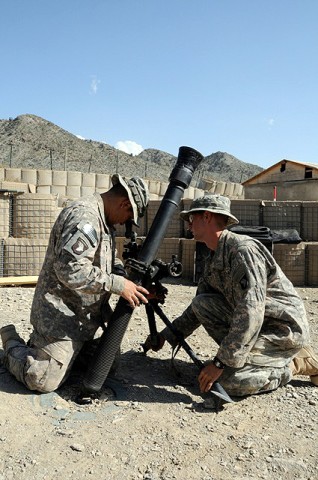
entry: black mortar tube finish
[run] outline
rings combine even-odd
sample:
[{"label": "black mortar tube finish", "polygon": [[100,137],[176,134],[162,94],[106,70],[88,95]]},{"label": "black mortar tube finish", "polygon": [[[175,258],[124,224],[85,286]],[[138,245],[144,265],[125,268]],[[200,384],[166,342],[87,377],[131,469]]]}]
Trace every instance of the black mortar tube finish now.
[{"label": "black mortar tube finish", "polygon": [[[176,210],[181,200],[185,189],[189,186],[195,170],[203,159],[203,155],[190,147],[182,146],[179,150],[178,159],[169,179],[170,183],[160,205],[156,215],[139,253],[137,260],[146,266],[150,266],[155,257],[172,217]],[[94,393],[99,392],[109,373],[117,352],[120,347],[122,340],[133,312],[133,308],[121,297],[118,302],[114,311],[101,338],[100,343],[94,358],[89,366],[83,381],[83,393]],[[129,275],[129,279],[138,284],[142,284],[143,278],[143,274],[137,271],[132,271]]]}]

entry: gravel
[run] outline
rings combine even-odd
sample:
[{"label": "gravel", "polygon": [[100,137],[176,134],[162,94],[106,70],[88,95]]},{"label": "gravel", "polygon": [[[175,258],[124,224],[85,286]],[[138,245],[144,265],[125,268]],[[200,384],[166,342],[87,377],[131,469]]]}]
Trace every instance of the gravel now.
[{"label": "gravel", "polygon": [[[311,480],[318,479],[316,411],[318,403],[318,389],[311,385],[307,377],[298,377],[285,387],[269,394],[238,399],[232,404],[225,404],[220,411],[208,407],[211,395],[200,396],[197,381],[197,369],[184,352],[179,350],[172,369],[170,348],[167,344],[159,353],[144,354],[140,345],[149,333],[144,306],[135,310],[122,344],[122,361],[114,383],[116,394],[106,385],[89,405],[78,405],[75,400],[81,385],[79,377],[73,376],[70,381],[56,392],[43,395],[28,391],[0,366],[0,445],[2,454],[0,460],[0,480],[15,479],[34,479],[38,480],[69,479],[167,480],[172,479],[221,480],[240,479]],[[29,316],[34,289],[29,287],[2,287],[0,291],[0,326],[14,322],[19,333],[27,340],[30,331]],[[190,302],[195,292],[195,286],[187,284],[166,284],[169,291],[163,310],[171,320],[175,318]],[[316,289],[300,288],[299,292],[304,300],[312,331],[312,343],[315,348],[318,332]],[[216,346],[201,328],[187,340],[203,361],[209,358],[216,352]],[[158,319],[158,329],[163,325]]]}]

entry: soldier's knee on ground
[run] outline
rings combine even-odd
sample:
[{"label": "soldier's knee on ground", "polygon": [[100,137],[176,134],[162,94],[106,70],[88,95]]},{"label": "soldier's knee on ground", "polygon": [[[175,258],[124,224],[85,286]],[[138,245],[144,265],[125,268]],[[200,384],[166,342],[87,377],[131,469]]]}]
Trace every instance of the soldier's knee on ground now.
[{"label": "soldier's knee on ground", "polygon": [[243,397],[241,396],[252,395],[272,391],[287,384],[291,378],[291,373],[288,366],[282,367],[262,366],[247,364],[238,370],[227,366],[219,380],[219,381],[228,394],[232,396]]},{"label": "soldier's knee on ground", "polygon": [[24,382],[29,389],[38,391],[42,393],[47,393],[55,391],[59,387],[62,382],[66,372],[66,369],[63,364],[57,361],[46,353],[40,350],[37,354],[36,358],[29,356],[27,358],[24,373]]}]

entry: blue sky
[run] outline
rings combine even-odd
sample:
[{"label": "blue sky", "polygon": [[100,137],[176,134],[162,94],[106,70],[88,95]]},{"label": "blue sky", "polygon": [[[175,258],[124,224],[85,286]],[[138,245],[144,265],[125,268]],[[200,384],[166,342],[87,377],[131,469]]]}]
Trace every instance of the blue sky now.
[{"label": "blue sky", "polygon": [[284,158],[318,164],[318,0],[49,0],[1,0],[0,34],[1,70],[0,85],[1,89],[0,118],[5,119],[27,113],[38,115],[83,138],[101,141],[126,149],[129,141],[132,153],[144,148],[156,148],[176,155],[180,145],[189,145],[207,155],[217,151],[225,151],[244,161],[266,168]]}]

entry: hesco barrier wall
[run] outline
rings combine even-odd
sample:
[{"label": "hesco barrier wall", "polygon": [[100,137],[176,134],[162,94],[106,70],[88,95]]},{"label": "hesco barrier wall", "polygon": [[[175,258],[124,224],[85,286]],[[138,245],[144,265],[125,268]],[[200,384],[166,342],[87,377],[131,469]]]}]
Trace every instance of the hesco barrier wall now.
[{"label": "hesco barrier wall", "polygon": [[[0,189],[7,186],[10,182],[12,188],[17,188],[27,193],[59,194],[61,197],[76,198],[89,195],[96,191],[100,193],[108,189],[111,185],[111,176],[107,173],[103,174],[97,173],[84,173],[77,171],[54,170],[18,168],[0,168]],[[186,190],[184,197],[193,199],[198,197],[205,191],[212,193],[217,193],[224,194],[232,198],[244,198],[244,190],[242,185],[236,183],[216,181],[211,182],[200,179],[199,188],[190,185]],[[151,200],[159,199],[163,197],[168,186],[168,182],[161,182],[157,180],[143,179],[147,182]]]},{"label": "hesco barrier wall", "polygon": [[[11,276],[34,275],[39,274],[44,257],[51,229],[62,207],[69,198],[62,193],[33,193],[29,183],[20,181],[0,186],[0,277]],[[284,229],[296,229],[303,241],[297,244],[275,244],[273,252],[277,261],[289,279],[297,286],[318,286],[318,202],[280,202],[233,199],[232,204],[232,211],[238,218],[242,226],[266,226],[273,230]],[[192,200],[184,198],[170,223],[164,240],[156,256],[169,263],[175,254],[183,265],[183,278],[192,281],[194,277],[195,253],[195,242],[188,238],[187,225],[178,218],[180,211],[189,208]],[[70,184],[78,182],[81,175],[81,191],[90,194],[98,188],[104,191],[109,187],[109,175],[79,174],[76,172],[54,172],[37,170],[37,182],[49,183],[54,177],[55,187],[66,185],[56,185],[67,182],[67,187],[77,186]],[[151,199],[146,214],[140,221],[140,228],[136,230],[139,237],[144,237],[149,230],[160,204],[160,199]],[[118,255],[122,256],[125,241],[125,226],[118,226],[116,234]],[[34,177],[28,177],[25,171],[20,179],[33,181]],[[12,180],[19,179],[19,172],[12,173]],[[151,189],[158,189],[158,185],[153,185]],[[202,195],[204,191],[195,193]]]},{"label": "hesco barrier wall", "polygon": [[8,238],[2,240],[3,252],[3,264],[2,268],[3,272],[3,276],[31,276],[39,274],[45,256],[47,245],[47,239],[38,239],[16,238]]}]

